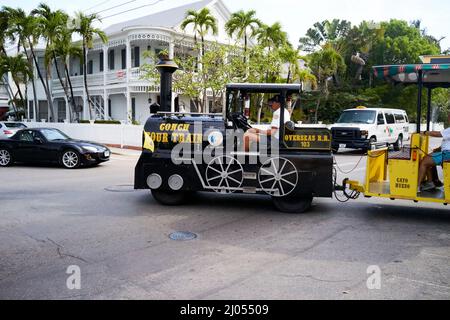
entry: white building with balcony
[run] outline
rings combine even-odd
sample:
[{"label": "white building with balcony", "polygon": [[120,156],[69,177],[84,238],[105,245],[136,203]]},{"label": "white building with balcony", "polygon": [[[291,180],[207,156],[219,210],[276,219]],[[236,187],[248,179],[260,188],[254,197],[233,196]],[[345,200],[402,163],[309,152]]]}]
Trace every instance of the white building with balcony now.
[{"label": "white building with balcony", "polygon": [[[104,30],[108,37],[108,42],[104,45],[98,38],[94,43],[94,47],[90,49],[87,56],[88,66],[87,70],[88,90],[95,107],[96,119],[117,120],[128,122],[144,123],[150,114],[149,109],[149,98],[153,102],[159,102],[159,86],[143,79],[140,67],[145,63],[151,61],[144,57],[144,51],[150,51],[156,54],[162,50],[167,49],[171,57],[179,55],[194,54],[194,45],[193,30],[190,25],[184,32],[180,27],[188,9],[199,10],[208,7],[217,20],[219,32],[217,36],[207,35],[206,40],[227,44],[232,42],[225,33],[225,25],[231,14],[221,0],[203,0],[135,19],[111,25]],[[76,118],[81,120],[89,118],[89,110],[84,87],[82,66],[79,58],[70,58],[69,71],[77,107]],[[69,118],[69,106],[55,69],[53,67],[50,84],[57,121],[63,121]],[[39,103],[36,118],[33,112],[33,92],[30,84],[27,91],[29,104],[28,111],[29,118],[33,119],[51,121],[46,95],[36,75],[36,82]],[[174,93],[172,108],[176,111],[181,104],[187,112],[193,111],[189,98]],[[39,63],[44,74],[44,50],[39,51]]]}]

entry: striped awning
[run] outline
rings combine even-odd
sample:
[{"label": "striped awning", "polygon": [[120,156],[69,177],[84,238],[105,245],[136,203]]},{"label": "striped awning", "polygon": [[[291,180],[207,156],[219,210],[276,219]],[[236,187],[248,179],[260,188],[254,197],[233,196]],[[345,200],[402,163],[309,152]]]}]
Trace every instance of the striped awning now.
[{"label": "striped awning", "polygon": [[450,87],[450,64],[411,64],[407,65],[394,65],[376,66],[372,68],[376,79],[385,80],[396,83],[413,84],[418,84],[419,71],[422,71],[423,75],[423,85],[429,87]]}]

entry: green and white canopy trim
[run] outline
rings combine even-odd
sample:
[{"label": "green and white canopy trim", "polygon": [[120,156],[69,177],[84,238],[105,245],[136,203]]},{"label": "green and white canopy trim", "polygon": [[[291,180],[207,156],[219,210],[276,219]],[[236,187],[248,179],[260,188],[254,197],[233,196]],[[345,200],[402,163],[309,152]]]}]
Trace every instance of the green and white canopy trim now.
[{"label": "green and white canopy trim", "polygon": [[450,64],[409,64],[407,65],[393,65],[377,66],[373,67],[374,76],[378,79],[396,83],[411,84],[418,84],[421,78],[424,87],[434,88],[441,87],[450,88]]}]

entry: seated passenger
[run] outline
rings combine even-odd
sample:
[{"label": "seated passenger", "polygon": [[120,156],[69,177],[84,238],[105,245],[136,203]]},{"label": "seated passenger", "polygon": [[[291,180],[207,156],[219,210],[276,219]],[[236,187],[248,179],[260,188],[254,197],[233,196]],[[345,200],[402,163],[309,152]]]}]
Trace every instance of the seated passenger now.
[{"label": "seated passenger", "polygon": [[[436,166],[443,165],[443,162],[450,161],[450,127],[441,132],[437,131],[429,131],[424,133],[431,137],[443,138],[442,144],[440,150],[431,154],[431,156],[427,155],[421,162],[419,172],[419,192],[431,190],[437,187],[435,182],[432,181],[436,179],[434,172],[433,171]],[[428,176],[428,181],[424,183],[425,177]],[[448,115],[449,123],[450,121],[450,111]]]},{"label": "seated passenger", "polygon": [[[259,143],[261,139],[261,135],[266,135],[268,139],[267,140],[269,145],[269,138],[272,137],[278,140],[279,138],[279,131],[281,119],[281,97],[278,95],[268,100],[268,103],[271,108],[273,112],[273,116],[271,124],[271,129],[267,130],[263,130],[255,128],[249,129],[244,135],[244,148],[247,153],[250,149],[250,143],[255,142]],[[284,111],[284,123],[290,122],[290,113],[286,108]]]}]

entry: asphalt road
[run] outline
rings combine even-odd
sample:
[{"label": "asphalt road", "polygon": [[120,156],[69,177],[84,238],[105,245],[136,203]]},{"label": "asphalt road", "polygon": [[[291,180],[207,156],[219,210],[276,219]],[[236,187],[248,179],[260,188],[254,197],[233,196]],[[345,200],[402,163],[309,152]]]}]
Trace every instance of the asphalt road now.
[{"label": "asphalt road", "polygon": [[[301,215],[281,214],[274,209],[269,198],[257,196],[198,194],[189,205],[174,208],[159,206],[146,191],[131,191],[133,169],[138,157],[131,155],[114,155],[110,162],[95,168],[69,171],[56,167],[17,166],[0,169],[0,299],[384,299],[450,299],[450,209],[440,205],[363,198],[342,205],[333,199],[316,199],[311,212]],[[79,266],[81,273],[81,290],[69,290],[66,285],[67,268],[72,265]],[[350,171],[362,156],[357,152],[347,152],[336,157],[342,171]],[[381,289],[368,290],[368,266],[378,266],[381,271]],[[179,230],[195,232],[199,238],[186,242],[169,240],[169,234]],[[362,181],[365,159],[349,176]]]}]

